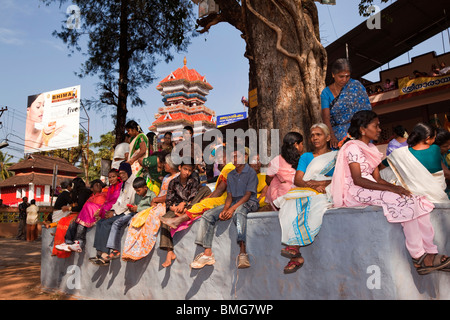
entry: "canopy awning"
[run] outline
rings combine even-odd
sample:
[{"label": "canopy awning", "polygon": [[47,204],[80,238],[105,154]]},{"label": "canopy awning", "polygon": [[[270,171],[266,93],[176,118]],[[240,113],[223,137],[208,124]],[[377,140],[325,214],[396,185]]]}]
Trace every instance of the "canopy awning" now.
[{"label": "canopy awning", "polygon": [[365,21],[326,47],[328,55],[328,64],[326,84],[332,83],[330,68],[335,60],[346,57],[347,48],[350,62],[352,66],[352,77],[358,79],[405,53],[409,51],[415,46],[439,33],[449,27],[450,1],[446,0],[398,0],[391,5],[380,11],[381,19],[380,29],[369,29]]}]

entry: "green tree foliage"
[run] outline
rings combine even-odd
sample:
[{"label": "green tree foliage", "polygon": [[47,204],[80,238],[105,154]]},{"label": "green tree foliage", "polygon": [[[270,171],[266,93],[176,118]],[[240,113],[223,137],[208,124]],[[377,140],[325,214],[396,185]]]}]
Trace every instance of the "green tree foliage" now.
[{"label": "green tree foliage", "polygon": [[98,149],[97,153],[95,155],[96,159],[105,159],[112,160],[112,159],[114,152],[115,139],[114,132],[109,132],[100,136],[100,141],[98,142],[92,142],[91,146]]},{"label": "green tree foliage", "polygon": [[384,3],[390,1],[388,0],[380,0],[376,1],[372,0],[360,0],[360,2],[358,6],[360,16],[369,16],[369,14],[367,9],[375,2],[379,2]]},{"label": "green tree foliage", "polygon": [[8,169],[13,163],[10,162],[13,157],[7,154],[8,153],[2,153],[0,150],[0,180],[4,180],[12,176],[13,174],[12,172],[8,171]]},{"label": "green tree foliage", "polygon": [[180,52],[186,50],[194,30],[193,5],[190,0],[106,0],[102,1],[94,0],[40,0],[47,5],[57,2],[60,6],[67,5],[76,5],[79,9],[81,21],[80,28],[69,28],[64,20],[61,31],[54,31],[54,35],[62,40],[72,52],[82,50],[83,41],[87,40],[87,59],[83,64],[78,75],[82,77],[97,75],[101,81],[98,85],[98,99],[86,100],[87,108],[100,108],[107,105],[116,107],[115,124],[116,141],[120,141],[124,135],[128,103],[132,106],[141,106],[146,103],[139,97],[139,90],[146,87],[156,79],[154,68],[162,60],[169,63],[173,58],[173,50]]},{"label": "green tree foliage", "polygon": [[104,158],[104,160],[112,160],[114,152],[115,141],[115,137],[114,132],[109,132],[100,136],[100,142],[95,142],[91,144],[92,147],[97,149],[90,162],[89,171],[89,177],[91,181],[94,179],[100,178],[101,172],[101,162]]}]

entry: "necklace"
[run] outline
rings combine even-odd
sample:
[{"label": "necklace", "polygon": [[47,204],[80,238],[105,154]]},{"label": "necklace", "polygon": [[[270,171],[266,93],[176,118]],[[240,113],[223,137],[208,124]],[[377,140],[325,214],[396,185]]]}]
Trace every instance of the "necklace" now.
[{"label": "necklace", "polygon": [[339,90],[338,91],[337,86],[335,82],[331,85],[333,85],[333,87],[332,89],[330,85],[330,89],[331,89],[333,96],[334,94],[334,97],[338,96],[341,90]]}]

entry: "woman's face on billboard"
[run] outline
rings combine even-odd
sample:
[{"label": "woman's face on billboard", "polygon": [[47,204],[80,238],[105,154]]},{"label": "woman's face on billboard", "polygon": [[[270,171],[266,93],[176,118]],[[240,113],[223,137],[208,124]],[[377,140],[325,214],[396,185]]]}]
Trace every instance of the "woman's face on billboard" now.
[{"label": "woman's face on billboard", "polygon": [[44,94],[40,94],[27,110],[27,119],[30,121],[39,123],[42,122],[43,118],[44,110]]}]

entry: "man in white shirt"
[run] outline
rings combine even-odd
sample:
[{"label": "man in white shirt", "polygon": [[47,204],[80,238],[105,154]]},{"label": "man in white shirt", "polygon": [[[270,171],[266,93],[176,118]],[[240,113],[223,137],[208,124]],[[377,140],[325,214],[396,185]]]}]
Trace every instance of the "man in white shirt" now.
[{"label": "man in white shirt", "polygon": [[124,161],[128,160],[129,148],[130,136],[126,133],[125,136],[124,141],[120,143],[115,147],[112,164],[111,165],[111,169],[119,169],[120,164],[123,160]]}]

